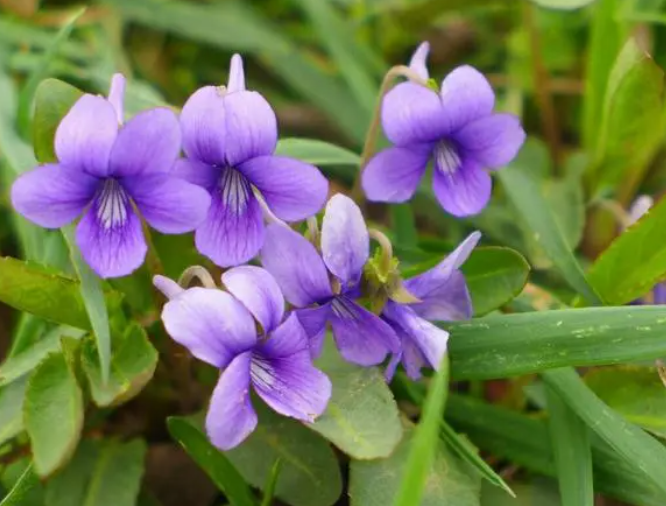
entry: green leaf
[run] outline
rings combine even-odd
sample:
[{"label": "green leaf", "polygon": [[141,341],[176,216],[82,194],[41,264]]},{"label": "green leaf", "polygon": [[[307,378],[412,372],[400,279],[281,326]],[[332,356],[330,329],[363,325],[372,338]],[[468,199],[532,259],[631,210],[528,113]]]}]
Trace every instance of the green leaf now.
[{"label": "green leaf", "polygon": [[49,78],[41,82],[35,91],[35,112],[33,122],[33,144],[37,160],[41,163],[56,162],[57,158],[55,153],[54,142],[55,135],[58,125],[76,101],[82,96],[83,92],[74,86],[57,79]]},{"label": "green leaf", "polygon": [[652,482],[662,493],[666,494],[666,449],[663,445],[639,428],[628,422],[601,401],[585,384],[573,368],[564,368],[548,371],[543,374],[544,380],[562,399],[588,426],[592,430],[621,456],[630,465],[642,473],[645,479]]},{"label": "green leaf", "polygon": [[593,468],[591,450],[587,426],[552,389],[547,387],[546,391],[549,416],[549,424],[552,446],[554,454],[562,503],[568,506],[594,506]]},{"label": "green leaf", "polygon": [[206,472],[216,485],[225,495],[232,506],[253,506],[257,504],[249,487],[243,478],[224,454],[212,446],[199,427],[189,419],[180,417],[170,417],[167,421],[168,430],[171,435],[186,451],[199,466]]},{"label": "green leaf", "polygon": [[13,487],[0,503],[0,506],[34,506],[37,502],[35,496],[40,493],[41,485],[32,465],[29,465],[21,475]]},{"label": "green leaf", "polygon": [[122,443],[114,441],[106,442],[102,447],[95,463],[84,501],[80,506],[135,506],[139,494],[142,476],[144,471],[144,462],[147,446],[143,440],[136,439],[126,443]]},{"label": "green leaf", "polygon": [[584,379],[589,388],[605,403],[629,421],[661,437],[666,439],[666,390],[655,368],[624,365],[623,366],[593,369],[586,373]]},{"label": "green leaf", "polygon": [[569,243],[549,205],[538,183],[530,173],[535,162],[542,164],[542,155],[536,144],[527,143],[519,155],[510,166],[497,173],[511,201],[518,212],[522,216],[537,242],[544,250],[570,286],[593,304],[601,304],[599,297],[588,283],[583,272],[574,255]]},{"label": "green leaf", "polygon": [[279,140],[277,146],[275,154],[282,156],[289,156],[314,165],[351,165],[358,166],[360,163],[360,155],[341,147],[320,140],[300,138],[284,138]]},{"label": "green leaf", "polygon": [[124,336],[113,341],[114,348],[111,361],[109,382],[103,383],[95,342],[88,340],[83,345],[81,360],[82,367],[87,377],[94,403],[101,407],[113,406],[126,402],[138,394],[153,376],[158,362],[158,352],[150,342],[144,329],[137,323],[133,323],[125,329]]},{"label": "green leaf", "polygon": [[111,342],[108,312],[100,280],[84,260],[76,243],[74,225],[70,226],[61,229],[69,248],[72,263],[80,281],[80,292],[96,341],[100,363],[102,383],[106,383],[109,379],[111,355]]},{"label": "green leaf", "polygon": [[586,6],[594,2],[596,0],[532,0],[533,2],[542,7],[554,9],[569,10],[581,8]]},{"label": "green leaf", "polygon": [[24,424],[30,440],[35,470],[41,477],[49,476],[61,467],[73,455],[79,440],[83,422],[83,397],[72,367],[62,352],[50,354],[32,373],[29,380],[24,402]]},{"label": "green leaf", "polygon": [[[425,486],[421,500],[409,501],[410,506],[479,506],[480,482],[479,476],[464,462],[450,452],[441,442],[434,440],[432,444],[433,458],[425,469]],[[413,427],[407,426],[405,430],[405,436],[396,450],[389,458],[371,461],[352,461],[350,465],[350,479],[349,494],[352,506],[384,506],[392,504],[396,496],[416,435]]]},{"label": "green leaf", "polygon": [[435,458],[438,441],[440,421],[443,415],[448,390],[449,376],[449,359],[446,355],[428,388],[428,392],[422,407],[421,417],[417,427],[406,458],[404,470],[401,474],[400,483],[396,496],[392,503],[397,506],[411,506],[415,504],[421,504],[421,500],[424,496],[430,468]]},{"label": "green leaf", "polygon": [[27,377],[18,380],[4,387],[0,388],[0,447],[23,431],[23,425],[22,414],[24,398],[27,385]]},{"label": "green leaf", "polygon": [[595,289],[609,305],[620,305],[628,303],[646,294],[660,281],[666,278],[666,243],[663,232],[666,222],[666,198],[662,200],[652,208],[635,224],[623,232],[597,259],[588,272],[588,279]]},{"label": "green leaf", "polygon": [[76,452],[67,466],[49,480],[46,485],[45,506],[60,506],[83,505],[88,487],[94,471],[96,463],[100,457],[100,442],[83,439],[79,445]]},{"label": "green leaf", "polygon": [[342,482],[338,462],[333,452],[324,439],[306,428],[295,420],[279,416],[258,403],[254,403],[259,416],[259,423],[255,431],[239,446],[225,453],[247,482],[256,487],[263,487],[274,462],[279,458],[283,463],[275,494],[277,498],[294,506],[329,506],[336,503],[342,492]]},{"label": "green leaf", "polygon": [[280,469],[281,471],[282,460],[276,460],[271,469],[271,471],[267,479],[265,486],[263,487],[264,495],[261,502],[261,506],[271,506],[273,501],[277,484],[277,480],[279,479]]},{"label": "green leaf", "polygon": [[666,342],[663,337],[666,330],[666,306],[632,306],[557,310],[490,316],[465,322],[441,324],[452,335],[449,344],[452,374],[455,379],[486,379],[508,377],[536,372],[551,368],[570,366],[610,365],[634,360],[653,359],[666,356]]},{"label": "green leaf", "polygon": [[402,429],[397,406],[392,394],[379,370],[375,368],[365,368],[356,366],[343,361],[336,351],[329,353],[325,351],[318,365],[329,377],[333,385],[332,395],[326,410],[309,428],[321,434],[341,450],[355,459],[370,459],[388,457],[402,438]]}]

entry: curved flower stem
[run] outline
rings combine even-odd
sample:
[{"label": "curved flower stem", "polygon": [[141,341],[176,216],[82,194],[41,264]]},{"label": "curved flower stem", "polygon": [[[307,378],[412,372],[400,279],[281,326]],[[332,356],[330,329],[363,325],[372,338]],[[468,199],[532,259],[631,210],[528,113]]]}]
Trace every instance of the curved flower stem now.
[{"label": "curved flower stem", "polygon": [[320,246],[320,233],[317,218],[316,216],[312,216],[307,218],[307,228],[308,238],[318,251],[320,249],[319,244]]},{"label": "curved flower stem", "polygon": [[195,279],[199,280],[202,286],[206,288],[217,288],[217,285],[208,270],[201,266],[190,266],[181,275],[178,281],[179,285],[184,288],[188,288],[192,280]]},{"label": "curved flower stem", "polygon": [[616,221],[624,230],[633,224],[632,220],[627,212],[617,201],[605,199],[601,199],[603,200],[599,200],[598,205],[609,212],[613,215]]},{"label": "curved flower stem", "polygon": [[151,278],[164,272],[162,263],[153,241],[150,229],[142,218],[142,223],[144,235],[148,248],[146,260],[147,268],[151,275]]},{"label": "curved flower stem", "polygon": [[384,96],[391,88],[395,80],[399,77],[404,77],[415,83],[428,87],[428,82],[422,78],[414,71],[405,65],[398,65],[391,68],[385,75],[380,87],[378,99],[375,106],[372,119],[366,135],[363,148],[360,159],[359,170],[352,188],[352,197],[356,202],[360,204],[364,201],[364,197],[361,187],[361,175],[367,163],[375,150],[377,136],[381,120],[381,107]]},{"label": "curved flower stem", "polygon": [[386,274],[389,272],[392,266],[393,252],[392,244],[388,237],[383,233],[376,229],[369,229],[368,232],[370,237],[379,243],[382,250],[382,268]]}]

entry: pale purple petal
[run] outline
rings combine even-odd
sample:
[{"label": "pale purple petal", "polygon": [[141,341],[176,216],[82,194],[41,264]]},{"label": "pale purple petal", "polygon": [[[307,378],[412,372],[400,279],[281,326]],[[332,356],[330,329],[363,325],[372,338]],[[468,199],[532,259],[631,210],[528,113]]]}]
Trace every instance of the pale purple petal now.
[{"label": "pale purple petal", "polygon": [[449,123],[443,111],[440,96],[433,89],[411,82],[405,82],[397,85],[385,95],[382,105],[382,125],[387,138],[394,144],[402,147],[417,144],[434,142],[440,139],[444,133],[448,132],[447,128]]},{"label": "pale purple petal", "polygon": [[85,207],[91,200],[99,183],[98,179],[80,171],[53,164],[49,164],[34,169],[19,176],[12,185],[11,194],[12,205],[19,213],[31,221],[43,227],[50,228],[59,228],[69,223],[82,213]]},{"label": "pale purple petal", "polygon": [[226,169],[222,174],[219,185],[212,193],[212,201],[207,217],[201,226],[196,230],[195,239],[196,246],[199,251],[221,267],[235,266],[249,261],[259,252],[264,240],[264,226],[261,208],[251,189],[250,185],[241,173],[233,169]]},{"label": "pale purple petal", "polygon": [[206,86],[196,91],[186,102],[180,115],[180,122],[182,133],[183,148],[188,158],[194,159],[210,165],[223,165],[227,162],[225,157],[227,141],[226,115],[222,89],[212,86]]},{"label": "pale purple petal", "polygon": [[653,198],[647,195],[641,195],[634,201],[629,210],[629,220],[631,224],[636,222],[646,213],[647,213],[654,203]]},{"label": "pale purple petal", "polygon": [[310,351],[312,358],[317,358],[321,353],[324,340],[326,334],[327,322],[331,311],[330,302],[321,306],[294,310],[309,339]]},{"label": "pale purple petal", "polygon": [[129,275],[143,264],[147,250],[140,219],[135,212],[127,194],[115,180],[108,179],[79,223],[76,232],[76,240],[84,258],[93,270],[102,278],[111,278]]},{"label": "pale purple petal", "polygon": [[324,302],[332,296],[327,270],[320,256],[313,245],[300,234],[279,225],[271,225],[267,227],[264,245],[261,251],[261,260],[263,265],[276,279],[287,301],[298,307],[303,307],[320,302]]},{"label": "pale purple petal", "polygon": [[363,169],[362,176],[362,186],[367,198],[372,201],[398,203],[407,201],[412,198],[426,169],[431,151],[429,146],[403,148],[395,147],[386,149],[376,154]]},{"label": "pale purple petal", "polygon": [[185,292],[185,290],[175,281],[165,276],[159,275],[155,275],[153,278],[153,285],[168,299],[172,299]]},{"label": "pale purple petal", "polygon": [[102,177],[107,176],[109,169],[109,156],[117,136],[119,126],[115,110],[112,104],[104,98],[86,94],[81,97],[73,106],[58,126],[55,136],[55,151],[61,165],[86,172],[91,175]]},{"label": "pale purple petal", "polygon": [[278,132],[277,127],[277,120],[274,112],[263,96],[256,92],[250,91],[238,91],[225,95],[224,102],[226,117],[226,129],[227,134],[226,157],[227,163],[231,166],[236,166],[255,157],[273,154],[277,143]]},{"label": "pale purple petal", "polygon": [[110,88],[108,96],[108,100],[114,108],[117,118],[118,125],[122,125],[124,121],[124,100],[126,85],[126,79],[122,74],[117,73],[112,76]]},{"label": "pale purple petal", "polygon": [[[384,308],[383,315],[399,333],[402,341],[403,363],[407,367],[409,366],[408,372],[413,378],[415,370],[420,368],[420,355],[427,360],[428,365],[434,369],[438,369],[446,352],[449,333],[437,327],[419,316],[409,307],[389,301]],[[410,344],[416,348],[412,348]]]},{"label": "pale purple petal", "polygon": [[343,296],[338,296],[332,301],[330,320],[335,340],[340,353],[345,360],[364,366],[369,366],[381,363],[389,352],[398,352],[400,345],[399,340],[391,327],[378,316],[372,313],[351,300]]},{"label": "pale purple petal", "polygon": [[228,450],[238,445],[248,437],[256,428],[258,419],[250,399],[250,373],[251,353],[247,352],[236,356],[221,374],[210,401],[205,424],[208,437],[213,445],[221,450]]},{"label": "pale purple petal", "polygon": [[428,42],[422,42],[418,47],[413,54],[409,63],[409,68],[413,71],[417,73],[421,78],[425,80],[429,79],[429,74],[426,61],[430,50],[430,46]]},{"label": "pale purple petal", "polygon": [[[392,381],[398,366],[402,360],[403,356],[402,349],[396,353],[392,354],[384,373],[385,380],[388,384]],[[397,336],[399,334],[396,332]]]},{"label": "pale purple petal", "polygon": [[491,168],[498,168],[506,165],[512,161],[519,151],[525,140],[526,136],[518,117],[510,114],[494,114],[471,122],[455,133],[455,138],[467,155],[471,156],[483,166]]},{"label": "pale purple petal", "polygon": [[282,293],[276,281],[270,273],[264,269],[254,266],[239,266],[226,271],[222,276],[222,281],[226,289],[247,308],[261,325],[265,334],[273,330],[282,320],[284,312],[284,301]]},{"label": "pale purple petal", "polygon": [[243,305],[228,293],[216,289],[193,287],[166,303],[162,312],[162,319],[166,330],[173,339],[185,347],[197,358],[219,368],[225,368],[235,356],[251,349],[256,345],[257,339],[254,321],[251,315]]},{"label": "pale purple petal", "polygon": [[[410,338],[405,338],[403,341],[403,348],[401,357],[401,361],[408,377],[414,381],[419,380],[422,376],[421,369],[429,366],[427,359],[414,342]],[[400,330],[398,333],[404,335]]]},{"label": "pale purple petal", "polygon": [[653,289],[653,299],[652,303],[656,305],[661,305],[666,304],[666,284],[662,282],[657,284]]},{"label": "pale purple petal", "polygon": [[234,54],[231,59],[227,87],[227,92],[232,93],[238,91],[243,91],[246,89],[245,84],[245,78],[242,57],[238,54]]},{"label": "pale purple petal", "polygon": [[442,170],[436,161],[433,173],[433,190],[437,199],[444,210],[455,216],[464,217],[480,213],[486,206],[490,198],[492,190],[492,183],[491,176],[476,162],[468,158],[467,160],[463,160],[462,165],[452,171],[446,169]]},{"label": "pale purple petal", "polygon": [[302,220],[317,213],[324,205],[328,192],[328,181],[315,166],[287,157],[270,155],[255,157],[237,167],[260,191],[270,209],[278,218],[288,221],[295,221]]},{"label": "pale purple petal", "polygon": [[252,383],[258,395],[272,408],[278,413],[310,423],[325,410],[332,391],[331,382],[325,374],[312,365],[307,337],[296,315],[292,314],[284,323],[273,332],[268,340],[258,348],[253,357],[251,372]]},{"label": "pale purple petal", "polygon": [[118,136],[110,155],[110,174],[120,177],[137,176],[142,176],[154,174],[164,174],[171,171],[181,148],[181,135],[178,121],[174,113],[166,108],[156,108],[139,113],[120,129]]},{"label": "pale purple petal", "polygon": [[496,97],[487,79],[475,68],[466,65],[458,67],[448,74],[441,84],[440,94],[442,107],[442,117],[446,123],[445,133],[453,133],[470,122],[492,114]]},{"label": "pale purple petal", "polygon": [[327,203],[321,231],[321,241],[322,257],[329,271],[333,274],[345,285],[355,285],[360,279],[365,264],[369,256],[369,234],[361,210],[349,197],[341,194],[335,194]]},{"label": "pale purple petal", "polygon": [[192,159],[178,159],[175,164],[171,175],[179,178],[207,189],[212,190],[218,183],[222,174],[222,170],[214,166]]},{"label": "pale purple petal", "polygon": [[179,234],[195,230],[206,219],[211,200],[210,194],[203,188],[166,174],[153,174],[122,179],[122,183],[135,202],[141,214],[152,228],[167,234]]}]

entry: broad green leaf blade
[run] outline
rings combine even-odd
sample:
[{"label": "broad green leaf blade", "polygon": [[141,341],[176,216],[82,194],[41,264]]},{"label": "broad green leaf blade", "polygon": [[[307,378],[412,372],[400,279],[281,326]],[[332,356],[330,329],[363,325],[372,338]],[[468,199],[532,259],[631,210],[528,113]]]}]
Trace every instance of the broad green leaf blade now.
[{"label": "broad green leaf blade", "polygon": [[[475,399],[452,394],[447,405],[447,418],[457,427],[469,436],[474,443],[483,449],[531,470],[550,476],[556,476],[553,453],[545,421]],[[666,495],[650,482],[646,480],[640,471],[628,464],[605,443],[597,437],[592,437],[595,487],[598,491],[632,504],[638,504],[646,506],[662,506],[666,500]]]},{"label": "broad green leaf blade", "polygon": [[0,506],[32,506],[38,503],[41,490],[41,484],[38,477],[35,473],[32,465],[29,465],[21,475],[18,480],[10,491],[0,502]]},{"label": "broad green leaf blade", "polygon": [[[480,482],[478,474],[445,447],[439,440],[432,441],[434,457],[426,469],[426,485],[421,500],[409,503],[411,506],[479,506]],[[405,430],[405,436],[396,450],[389,458],[370,461],[352,461],[350,465],[350,480],[349,493],[351,506],[385,506],[393,503],[415,438],[415,429],[409,425]]]},{"label": "broad green leaf blade", "polygon": [[425,489],[429,470],[434,460],[438,443],[440,421],[442,419],[448,391],[449,375],[449,359],[446,355],[428,388],[428,392],[422,407],[421,417],[413,437],[400,480],[400,485],[392,503],[396,506],[410,506],[421,503],[421,499],[425,494]]},{"label": "broad green leaf blade", "polygon": [[397,406],[392,394],[379,370],[375,368],[363,368],[342,361],[336,352],[326,353],[318,365],[329,377],[333,385],[332,395],[326,411],[309,428],[321,434],[341,450],[355,459],[370,459],[388,457],[398,444],[402,436],[402,429]]},{"label": "broad green leaf blade", "polygon": [[540,157],[537,147],[531,143],[527,143],[515,161],[508,167],[497,173],[511,201],[530,229],[536,240],[542,247],[568,284],[592,304],[599,305],[601,300],[587,281],[583,272],[571,249],[558,221],[552,212],[545,196],[536,179],[530,174],[534,160]]},{"label": "broad green leaf blade", "polygon": [[86,375],[93,400],[100,407],[112,406],[121,404],[136,396],[151,379],[155,371],[158,360],[158,353],[149,340],[144,329],[135,322],[127,327],[123,336],[114,340],[114,348],[111,361],[110,377],[108,382],[103,382],[95,343],[88,339],[83,346],[81,360],[82,367]]},{"label": "broad green leaf blade", "polygon": [[100,361],[102,383],[106,383],[109,379],[111,355],[111,343],[109,317],[103,291],[100,280],[84,260],[75,240],[75,227],[71,225],[61,229],[69,248],[71,260],[80,280],[80,291],[89,321],[95,337]]},{"label": "broad green leaf blade", "polygon": [[256,506],[256,502],[250,488],[231,462],[227,458],[224,454],[211,445],[207,438],[200,428],[187,418],[177,417],[170,417],[167,421],[168,430],[171,435],[186,451],[199,466],[206,472],[216,485],[224,494],[232,506]]},{"label": "broad green leaf blade", "polygon": [[100,457],[100,446],[99,442],[84,439],[79,445],[72,459],[65,468],[46,483],[45,506],[63,506],[80,505],[84,503],[86,492],[94,471],[96,463]]},{"label": "broad green leaf blade", "polygon": [[456,379],[486,379],[516,376],[564,366],[610,365],[634,360],[653,359],[666,356],[666,341],[663,337],[666,330],[666,306],[632,306],[557,310],[494,316],[463,322],[442,324],[450,333],[449,347],[451,359],[452,376]]},{"label": "broad green leaf blade", "polygon": [[357,154],[344,148],[320,140],[301,138],[284,138],[278,141],[275,154],[278,155],[292,157],[314,165],[322,166],[329,165],[348,165],[359,166],[361,157]]},{"label": "broad green leaf blade", "polygon": [[666,199],[662,199],[635,224],[623,232],[597,259],[588,272],[588,279],[595,289],[609,305],[620,305],[628,303],[648,293],[656,283],[666,278],[666,242],[663,231],[666,226]]},{"label": "broad green leaf blade", "polygon": [[73,455],[79,440],[83,422],[83,397],[72,367],[62,352],[50,354],[33,372],[29,380],[24,402],[24,424],[30,440],[35,470],[41,477],[47,477],[60,468]]},{"label": "broad green leaf blade", "polygon": [[62,119],[68,112],[75,102],[82,96],[83,92],[75,87],[57,79],[49,78],[41,82],[35,91],[35,112],[33,122],[33,144],[36,158],[40,163],[57,162],[57,157],[55,153],[54,140],[57,128]]},{"label": "broad green leaf blade", "polygon": [[342,481],[338,462],[332,450],[325,440],[296,421],[276,414],[258,402],[253,403],[259,415],[259,423],[256,430],[239,446],[225,453],[247,482],[260,489],[264,485],[274,463],[278,458],[282,460],[283,464],[275,493],[276,498],[293,506],[330,506],[336,503],[342,492]]},{"label": "broad green leaf blade", "polygon": [[562,504],[569,506],[594,506],[593,468],[591,450],[587,426],[552,389],[547,387],[546,391],[549,415],[549,426],[557,473]]},{"label": "broad green leaf blade", "polygon": [[570,10],[581,8],[586,6],[594,2],[596,0],[531,0],[536,4],[542,7],[553,9]]},{"label": "broad green leaf blade", "polygon": [[135,506],[139,492],[144,469],[144,462],[147,446],[143,440],[135,439],[129,442],[123,443],[113,441],[105,442],[100,451],[94,467],[84,501],[80,506]]},{"label": "broad green leaf blade", "polygon": [[592,369],[585,374],[584,380],[590,389],[605,403],[629,421],[662,438],[666,438],[666,398],[664,385],[660,378],[656,368],[624,365],[613,367]]},{"label": "broad green leaf blade", "polygon": [[392,225],[395,235],[395,245],[405,248],[418,246],[418,231],[416,227],[414,214],[411,206],[408,202],[404,204],[395,204],[390,207]]},{"label": "broad green leaf blade", "polygon": [[23,425],[22,414],[24,398],[27,385],[27,377],[24,377],[6,386],[0,388],[0,447],[23,431]]},{"label": "broad green leaf blade", "polygon": [[543,372],[543,379],[591,429],[633,467],[642,473],[645,479],[652,482],[662,493],[666,494],[666,449],[663,445],[639,428],[628,422],[601,401],[585,384],[573,368],[564,368]]}]

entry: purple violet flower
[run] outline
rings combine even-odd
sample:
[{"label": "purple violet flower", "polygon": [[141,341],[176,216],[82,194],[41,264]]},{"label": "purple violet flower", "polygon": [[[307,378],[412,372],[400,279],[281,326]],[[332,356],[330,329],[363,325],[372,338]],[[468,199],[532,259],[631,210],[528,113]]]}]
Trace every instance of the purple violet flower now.
[{"label": "purple violet flower", "polygon": [[315,166],[291,158],[274,155],[278,136],[276,116],[269,104],[258,92],[246,90],[242,59],[239,55],[234,55],[231,61],[230,73],[227,87],[206,86],[195,92],[183,107],[180,119],[183,135],[183,144],[187,159],[179,161],[177,171],[182,177],[207,189],[211,193],[212,203],[207,218],[197,230],[195,236],[197,250],[222,267],[237,265],[248,261],[258,253],[264,241],[265,230],[260,203],[254,191],[259,193],[272,213],[282,220],[297,221],[313,215],[323,207],[328,193],[328,182]]},{"label": "purple violet flower", "polygon": [[343,358],[351,362],[366,366],[381,363],[389,352],[398,353],[399,341],[391,327],[378,316],[364,308],[356,301],[363,268],[369,257],[369,235],[360,210],[352,200],[340,193],[331,198],[327,204],[321,232],[321,255],[312,243],[299,234],[284,226],[271,225],[267,228],[265,244],[261,252],[261,259],[264,266],[276,279],[286,299],[297,308],[296,313],[310,338],[312,355],[316,356],[320,353],[327,324],[331,326],[336,344]]},{"label": "purple violet flower", "polygon": [[448,332],[430,323],[432,321],[457,321],[471,318],[473,311],[471,299],[464,276],[458,268],[465,262],[480,239],[480,232],[473,232],[449,255],[440,264],[421,274],[404,281],[404,288],[421,301],[417,303],[403,304],[388,300],[381,316],[389,323],[401,340],[402,345],[399,353],[393,355],[386,372],[386,377],[390,380],[394,374],[398,363],[402,362],[408,376],[415,380],[421,378],[421,368],[428,366],[437,370],[447,350]]},{"label": "purple violet flower", "polygon": [[[228,291],[197,287],[184,290],[167,278],[156,276],[154,283],[170,300],[163,308],[162,317],[166,330],[173,339],[190,350],[194,356],[222,370],[219,380],[211,398],[205,424],[209,439],[218,449],[227,450],[240,444],[257,426],[257,417],[250,398],[250,388],[276,412],[306,422],[311,422],[325,410],[331,394],[332,386],[327,376],[312,365],[307,336],[295,313],[284,315],[284,299],[274,278],[266,270],[253,266],[240,266],[223,273],[222,281]],[[258,334],[256,320],[262,329]]]},{"label": "purple violet flower", "polygon": [[140,113],[122,126],[125,78],[117,73],[112,80],[109,98],[85,94],[76,102],[58,126],[55,137],[55,149],[59,163],[45,164],[21,175],[12,186],[11,197],[14,208],[28,219],[45,228],[61,228],[83,214],[76,230],[76,240],[85,260],[100,277],[107,278],[128,275],[143,263],[147,249],[142,229],[140,215],[159,232],[174,234],[192,231],[204,220],[210,203],[210,196],[200,188],[173,176],[170,172],[180,151],[181,137],[177,117],[168,108],[157,108]]},{"label": "purple violet flower", "polygon": [[[362,185],[368,200],[384,202],[405,202],[413,196],[429,162],[433,162],[433,190],[441,206],[450,214],[461,217],[477,214],[485,207],[491,195],[492,183],[488,169],[497,169],[509,163],[516,155],[524,141],[525,135],[518,118],[510,114],[493,114],[495,98],[492,88],[483,75],[469,65],[455,68],[442,82],[440,91],[412,82],[400,83],[388,92],[383,99],[381,116],[384,132],[394,146],[378,153],[369,162],[362,173]],[[409,67],[425,81],[430,77],[425,62],[429,49],[428,43],[422,43],[415,52]]]}]

